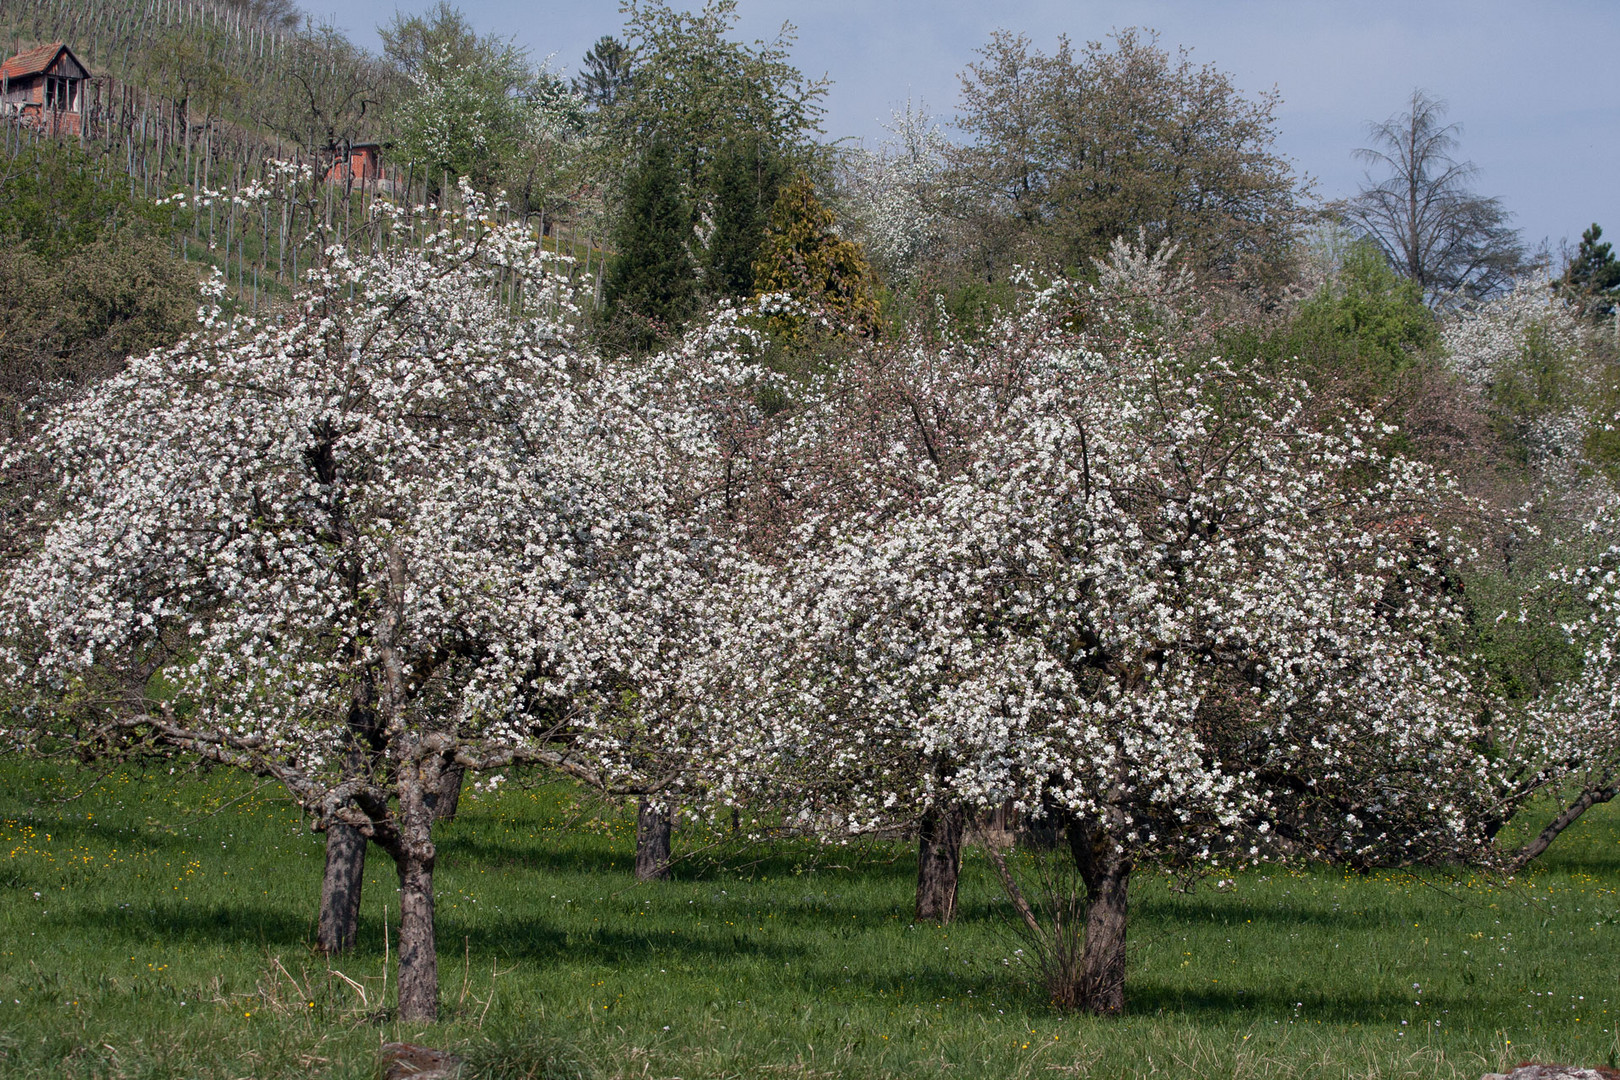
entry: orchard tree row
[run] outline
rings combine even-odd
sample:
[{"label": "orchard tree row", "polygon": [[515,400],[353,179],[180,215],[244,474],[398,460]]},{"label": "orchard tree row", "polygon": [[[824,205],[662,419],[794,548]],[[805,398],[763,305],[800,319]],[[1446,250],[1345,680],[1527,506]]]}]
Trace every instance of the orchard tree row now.
[{"label": "orchard tree row", "polygon": [[[320,943],[331,952],[351,945],[366,847],[394,860],[401,887],[399,1010],[412,1021],[437,1014],[433,822],[461,779],[535,764],[643,803],[645,838],[683,814],[748,812],[829,840],[910,827],[919,838],[918,915],[950,918],[964,834],[979,814],[1007,806],[1061,841],[1075,891],[1053,899],[990,851],[1060,1004],[1106,1014],[1123,1008],[1129,881],[1145,868],[1186,874],[1262,860],[1317,859],[1359,867],[1533,858],[1495,847],[1498,830],[1532,795],[1567,790],[1573,801],[1540,841],[1615,792],[1616,503],[1609,482],[1614,393],[1595,326],[1546,286],[1528,286],[1434,326],[1417,289],[1366,248],[1285,327],[1234,354],[1230,296],[1194,282],[1175,251],[1116,240],[1091,284],[1021,275],[1010,311],[968,334],[946,314],[876,338],[842,312],[776,294],[699,319],[672,346],[630,361],[602,354],[581,326],[568,268],[521,226],[493,224],[470,189],[470,219],[426,234],[417,251],[331,257],[290,311],[265,322],[205,305],[200,326],[177,345],[138,357],[12,443],[0,643],[8,746],[52,755],[184,755],[277,779],[329,840]],[[778,373],[769,362],[784,336],[836,360],[814,375]],[[1459,429],[1491,449],[1494,477],[1445,469]],[[1278,341],[1306,331],[1328,358],[1279,351]]]},{"label": "orchard tree row", "polygon": [[[1373,133],[1367,190],[1325,215],[1274,149],[1274,105],[1136,31],[1048,56],[998,33],[964,73],[959,145],[909,109],[882,150],[836,154],[818,140],[822,93],[788,61],[790,37],[739,45],[732,4],[717,0],[694,14],[636,1],[571,82],[443,7],[384,28],[392,133],[423,197],[369,202],[364,243],[325,244],[265,316],[240,302],[242,277],[211,280],[195,327],[182,335],[171,263],[131,297],[95,276],[112,258],[141,259],[168,214],[213,212],[193,194],[157,207],[53,156],[64,182],[7,180],[0,226],[28,246],[0,263],[0,288],[31,298],[46,261],[66,259],[98,290],[59,288],[25,304],[29,370],[10,360],[0,547],[0,724],[12,749],[90,758],[170,754],[239,768],[279,781],[328,840],[319,945],[332,953],[353,945],[366,852],[393,859],[401,887],[399,1013],[412,1021],[437,1014],[433,832],[469,773],[488,783],[519,767],[552,769],[640,806],[638,866],[664,870],[673,815],[747,815],[832,841],[902,829],[918,836],[917,917],[951,919],[964,839],[984,814],[1008,808],[1057,844],[1060,864],[1034,876],[986,849],[1058,1003],[1103,1014],[1123,1009],[1130,880],[1148,869],[1186,875],[1263,860],[1318,860],[1358,867],[1466,861],[1517,870],[1620,784],[1615,708],[1620,516],[1613,304],[1620,268],[1594,225],[1556,283],[1529,275],[1501,204],[1473,193],[1441,105],[1424,97]],[[612,240],[601,296],[541,223],[595,216]],[[320,103],[372,101],[335,60],[304,95],[320,123],[359,122]],[[1504,849],[1501,828],[1531,800],[1551,793],[1565,807],[1526,848]],[[282,194],[261,185],[219,204],[269,232]]]}]

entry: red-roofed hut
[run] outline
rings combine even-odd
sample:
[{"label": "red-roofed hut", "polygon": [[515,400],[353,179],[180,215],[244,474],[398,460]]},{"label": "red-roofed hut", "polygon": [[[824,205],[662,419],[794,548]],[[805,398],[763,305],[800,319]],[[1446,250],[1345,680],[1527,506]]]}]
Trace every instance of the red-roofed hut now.
[{"label": "red-roofed hut", "polygon": [[81,131],[84,102],[84,85],[89,76],[88,70],[64,43],[58,42],[21,52],[0,64],[0,108],[8,115],[21,117],[24,122],[54,134],[78,135]]}]

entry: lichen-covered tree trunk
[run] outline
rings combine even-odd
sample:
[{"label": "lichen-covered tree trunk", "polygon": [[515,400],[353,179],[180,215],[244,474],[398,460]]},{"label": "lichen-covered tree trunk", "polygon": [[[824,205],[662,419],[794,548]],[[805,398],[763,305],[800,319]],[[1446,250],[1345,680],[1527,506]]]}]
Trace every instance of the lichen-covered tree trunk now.
[{"label": "lichen-covered tree trunk", "polygon": [[966,813],[960,808],[931,807],[923,816],[919,828],[919,847],[915,907],[915,918],[919,921],[930,921],[944,924],[953,921],[956,910]]},{"label": "lichen-covered tree trunk", "polygon": [[1087,892],[1085,935],[1080,961],[1076,1005],[1083,1011],[1099,1015],[1117,1015],[1123,1011],[1126,964],[1126,935],[1128,915],[1128,890],[1133,861],[1104,829],[1071,822],[1068,831],[1071,850]]},{"label": "lichen-covered tree trunk", "polygon": [[671,852],[672,814],[666,809],[658,808],[644,798],[638,801],[635,865],[634,872],[638,881],[666,880],[670,875]]},{"label": "lichen-covered tree trunk", "polygon": [[357,827],[339,822],[330,822],[326,829],[326,862],[322,885],[318,926],[318,946],[322,953],[332,956],[352,949],[356,942],[367,844],[367,840]]}]

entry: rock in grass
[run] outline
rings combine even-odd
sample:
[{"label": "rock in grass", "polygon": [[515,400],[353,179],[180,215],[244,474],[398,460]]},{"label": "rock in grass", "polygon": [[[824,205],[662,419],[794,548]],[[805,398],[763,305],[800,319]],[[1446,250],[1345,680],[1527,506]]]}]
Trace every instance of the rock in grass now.
[{"label": "rock in grass", "polygon": [[1526,1062],[1517,1065],[1508,1073],[1486,1073],[1480,1080],[1620,1080],[1620,1071],[1601,1066],[1590,1068],[1565,1065],[1554,1065]]},{"label": "rock in grass", "polygon": [[449,1053],[414,1044],[394,1042],[381,1046],[381,1080],[456,1080],[461,1074],[462,1059]]}]

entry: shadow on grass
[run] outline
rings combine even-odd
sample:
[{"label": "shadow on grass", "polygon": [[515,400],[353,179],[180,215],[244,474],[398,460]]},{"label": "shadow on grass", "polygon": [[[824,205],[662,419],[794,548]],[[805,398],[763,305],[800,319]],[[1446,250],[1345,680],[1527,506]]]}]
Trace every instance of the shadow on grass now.
[{"label": "shadow on grass", "polygon": [[725,933],[690,934],[665,930],[631,931],[602,927],[587,929],[564,928],[533,919],[480,919],[476,925],[466,925],[454,919],[440,918],[436,927],[442,951],[461,944],[473,953],[541,964],[578,960],[583,954],[600,963],[629,966],[657,957],[682,956],[709,963],[744,958],[782,962],[804,958],[806,948],[763,940],[761,935],[740,929]]},{"label": "shadow on grass", "polygon": [[[765,941],[758,935],[742,929],[703,935],[625,931],[610,928],[566,929],[535,919],[480,919],[474,926],[440,914],[435,926],[441,952],[447,955],[463,946],[476,956],[523,960],[541,964],[576,959],[583,953],[605,964],[630,965],[659,956],[678,955],[713,962],[743,957],[780,963],[804,957],[805,948]],[[161,904],[143,909],[114,907],[80,913],[73,924],[110,942],[245,946],[314,950],[314,910],[305,918],[282,909],[253,904]],[[367,915],[360,920],[356,957],[382,956],[384,936],[397,937],[398,927]]]},{"label": "shadow on grass", "polygon": [[[911,881],[916,873],[912,858],[894,859],[864,852],[831,854],[818,845],[783,848],[729,841],[682,851],[677,840],[670,880],[676,882],[746,881],[757,878],[775,879],[809,875],[844,875],[864,881],[893,879]],[[472,828],[449,827],[434,838],[441,865],[475,865],[489,869],[558,873],[599,874],[605,871],[629,871],[634,852],[626,845],[610,849],[606,842],[590,845],[591,837],[571,838],[555,844],[485,840],[474,834]]]},{"label": "shadow on grass", "polygon": [[[1410,999],[1397,990],[1363,989],[1326,993],[1261,985],[1210,986],[1201,988],[1170,984],[1132,975],[1126,981],[1126,1015],[1173,1015],[1202,1022],[1260,1018],[1344,1024],[1386,1021],[1392,1024],[1421,1013],[1413,1010]],[[865,1000],[880,996],[905,1002],[966,1001],[1025,1009],[1033,1014],[1064,1015],[1055,1007],[1035,970],[1017,966],[999,969],[978,966],[958,972],[935,967],[906,974],[884,974],[867,971],[822,971],[802,976],[803,984],[823,999],[851,996]]]},{"label": "shadow on grass", "polygon": [[313,908],[308,918],[293,915],[284,908],[252,904],[163,903],[141,907],[110,907],[83,911],[72,922],[88,933],[140,943],[226,944],[287,947],[306,946],[311,942],[314,928]]},{"label": "shadow on grass", "polygon": [[1364,904],[1358,907],[1284,906],[1274,901],[1262,905],[1222,896],[1219,903],[1211,903],[1209,897],[1156,896],[1144,898],[1134,904],[1133,917],[1152,924],[1174,923],[1240,927],[1247,923],[1268,924],[1281,928],[1329,928],[1346,932],[1380,929],[1390,923],[1389,911]]},{"label": "shadow on grass", "polygon": [[1555,842],[1542,857],[1531,864],[1530,870],[1532,874],[1540,872],[1610,876],[1620,873],[1620,846],[1611,838],[1605,843],[1594,842],[1585,836],[1576,838],[1586,842],[1571,844],[1560,850]]},{"label": "shadow on grass", "polygon": [[1381,990],[1370,987],[1348,992],[1341,990],[1326,994],[1297,989],[1285,990],[1263,985],[1197,988],[1169,985],[1144,978],[1128,979],[1126,987],[1126,1010],[1128,1014],[1170,1014],[1202,1020],[1213,1020],[1247,1013],[1280,1020],[1293,1018],[1339,1024],[1365,1023],[1382,1020],[1397,1024],[1400,1019],[1416,1014],[1407,996],[1393,989]]}]

